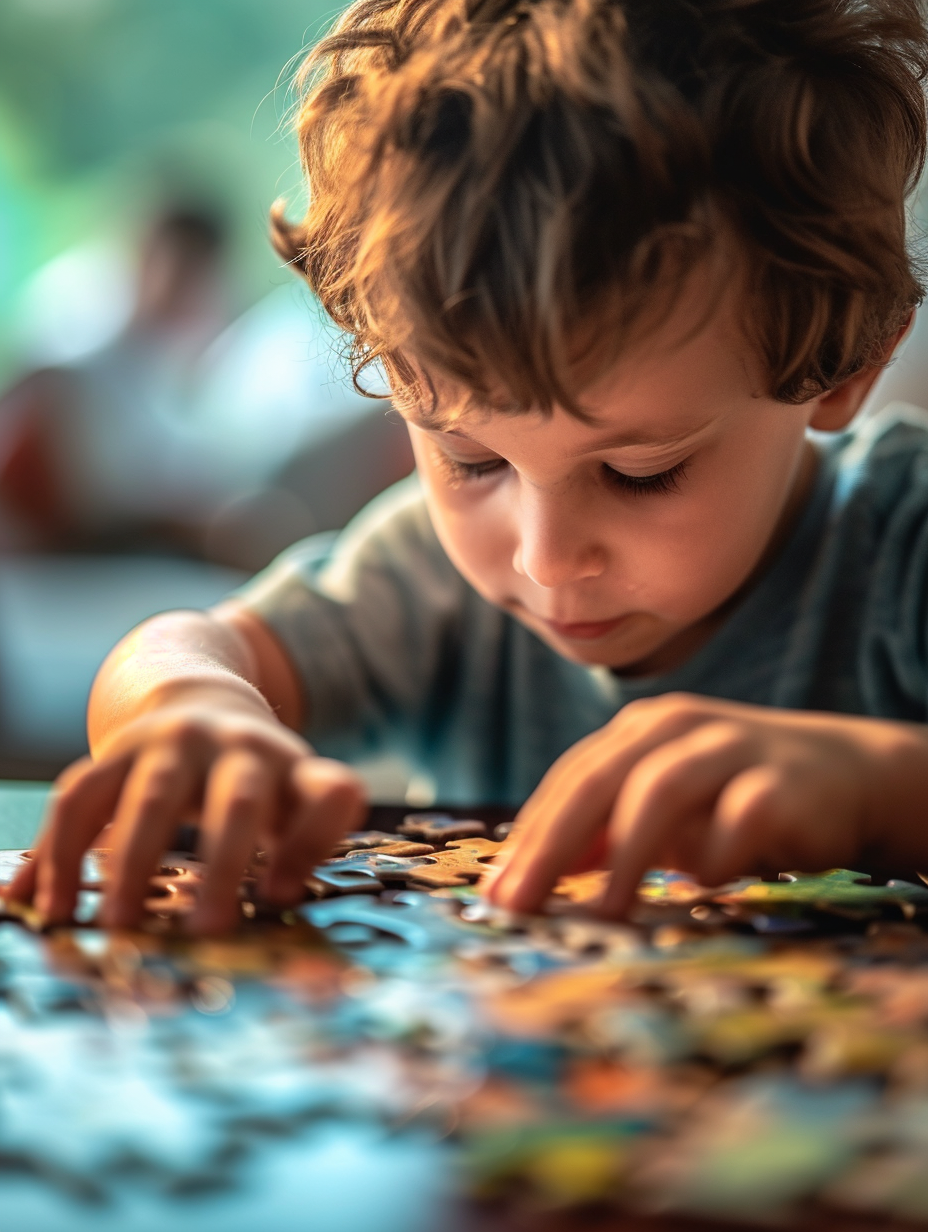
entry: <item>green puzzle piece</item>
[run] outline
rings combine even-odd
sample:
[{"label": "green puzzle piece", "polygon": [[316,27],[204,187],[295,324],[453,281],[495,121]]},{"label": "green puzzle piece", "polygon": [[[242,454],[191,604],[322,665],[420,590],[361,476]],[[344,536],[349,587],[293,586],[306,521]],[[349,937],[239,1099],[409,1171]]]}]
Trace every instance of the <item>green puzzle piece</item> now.
[{"label": "green puzzle piece", "polygon": [[765,882],[753,877],[744,878],[730,884],[712,895],[713,902],[742,906],[759,912],[808,907],[845,915],[864,916],[878,913],[883,907],[896,906],[909,919],[919,911],[928,910],[928,888],[900,880],[889,880],[886,885],[871,885],[869,875],[844,869],[833,869],[819,874],[782,873],[778,882]]}]

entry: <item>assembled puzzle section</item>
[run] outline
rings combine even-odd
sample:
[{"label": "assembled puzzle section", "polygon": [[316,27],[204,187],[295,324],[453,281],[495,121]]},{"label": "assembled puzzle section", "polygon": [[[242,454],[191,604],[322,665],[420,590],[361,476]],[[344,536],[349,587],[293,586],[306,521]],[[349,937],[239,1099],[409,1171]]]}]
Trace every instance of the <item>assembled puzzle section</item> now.
[{"label": "assembled puzzle section", "polygon": [[[168,855],[152,881],[144,928],[110,935],[92,924],[106,876],[106,852],[87,857],[76,926],[35,934],[22,925],[39,921],[8,903],[0,934],[0,1153],[10,1169],[81,1204],[116,1201],[129,1183],[177,1201],[237,1190],[250,1159],[334,1122],[368,1123],[392,1134],[427,1131],[458,1161],[462,1197],[477,1205],[475,1228],[492,1212],[526,1226],[612,1211],[648,1221],[781,1222],[798,1229],[874,1220],[880,1228],[928,1223],[928,889],[911,881],[875,882],[848,870],[702,888],[680,873],[655,870],[644,879],[630,922],[606,923],[594,913],[604,873],[561,879],[545,916],[515,917],[489,907],[475,884],[500,847],[480,823],[432,816],[389,830],[348,835],[307,880],[307,901],[291,912],[269,912],[255,895],[261,855],[243,883],[241,928],[225,940],[187,937],[181,919],[195,902],[201,867],[191,855]],[[0,855],[0,882],[9,880],[28,852]]]}]

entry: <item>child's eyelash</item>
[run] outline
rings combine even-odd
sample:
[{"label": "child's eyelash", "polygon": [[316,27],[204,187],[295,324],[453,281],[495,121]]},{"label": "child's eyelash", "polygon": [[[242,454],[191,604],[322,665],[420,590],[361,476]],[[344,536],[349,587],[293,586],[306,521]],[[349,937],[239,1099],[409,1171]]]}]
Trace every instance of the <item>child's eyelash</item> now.
[{"label": "child's eyelash", "polygon": [[668,494],[679,490],[679,482],[685,475],[688,462],[684,460],[668,470],[654,474],[641,476],[629,475],[606,465],[605,468],[609,482],[620,489],[633,495],[656,494]]},{"label": "child's eyelash", "polygon": [[488,459],[484,461],[469,463],[452,458],[441,451],[439,455],[439,462],[447,478],[454,481],[479,478],[495,471],[507,465],[505,459],[499,458]]},{"label": "child's eyelash", "polygon": [[[635,495],[672,493],[679,490],[679,482],[685,474],[688,461],[684,461],[669,469],[652,475],[638,476],[628,475],[605,464],[605,470],[609,482],[623,491]],[[508,464],[502,457],[469,463],[453,458],[441,452],[440,463],[448,479],[455,481],[476,479],[495,472]]]}]

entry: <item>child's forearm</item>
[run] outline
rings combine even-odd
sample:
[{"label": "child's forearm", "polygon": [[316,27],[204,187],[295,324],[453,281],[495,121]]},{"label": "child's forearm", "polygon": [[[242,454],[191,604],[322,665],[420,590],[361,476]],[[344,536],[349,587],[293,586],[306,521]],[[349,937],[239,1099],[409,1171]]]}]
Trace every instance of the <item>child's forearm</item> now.
[{"label": "child's forearm", "polygon": [[[220,614],[192,611],[170,612],[150,619],[126,636],[107,657],[93,684],[88,711],[88,733],[91,750],[96,755],[125,725],[159,707],[183,701],[207,701],[228,710],[238,709],[269,714],[276,708],[262,688],[260,655],[235,620],[225,619],[220,608]],[[291,713],[280,717],[292,721]]]}]

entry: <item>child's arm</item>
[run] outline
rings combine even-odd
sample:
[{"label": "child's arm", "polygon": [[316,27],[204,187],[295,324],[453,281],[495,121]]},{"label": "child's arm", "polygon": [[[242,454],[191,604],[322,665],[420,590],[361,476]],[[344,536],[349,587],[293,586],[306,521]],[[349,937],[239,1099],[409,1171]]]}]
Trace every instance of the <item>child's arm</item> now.
[{"label": "child's arm", "polygon": [[491,901],[517,911],[537,910],[560,874],[595,864],[614,870],[602,907],[605,914],[617,916],[627,912],[642,874],[650,867],[668,866],[694,873],[705,885],[717,885],[738,874],[870,864],[883,867],[928,867],[928,728],[884,720],[770,709],[674,693],[627,705],[611,722],[573,747],[555,763],[520,813],[505,866],[486,889]]},{"label": "child's arm", "polygon": [[109,821],[112,868],[101,919],[108,926],[127,927],[137,923],[150,875],[186,813],[202,805],[203,847],[208,869],[192,928],[216,932],[236,922],[238,882],[257,842],[271,854],[262,889],[267,898],[283,904],[301,898],[304,872],[328,853],[339,834],[360,822],[365,807],[363,787],[349,768],[316,756],[294,729],[300,725],[302,704],[297,676],[279,643],[259,618],[231,603],[208,612],[176,612],[153,618],[128,635],[106,659],[93,686],[88,717],[91,757],[75,764],[61,776],[33,863],[11,884],[9,898],[30,901],[48,921],[66,921],[74,907],[82,855]]}]

